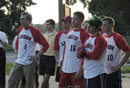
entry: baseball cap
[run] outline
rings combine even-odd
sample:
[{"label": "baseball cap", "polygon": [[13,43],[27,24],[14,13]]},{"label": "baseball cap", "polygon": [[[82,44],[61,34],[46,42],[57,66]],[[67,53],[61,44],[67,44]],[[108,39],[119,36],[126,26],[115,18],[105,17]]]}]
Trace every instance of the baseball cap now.
[{"label": "baseball cap", "polygon": [[102,19],[99,17],[95,15],[87,21],[86,22],[90,24],[92,26],[96,26],[100,27],[102,24]]},{"label": "baseball cap", "polygon": [[72,20],[72,17],[70,16],[66,16],[60,21],[66,21],[67,22]]}]

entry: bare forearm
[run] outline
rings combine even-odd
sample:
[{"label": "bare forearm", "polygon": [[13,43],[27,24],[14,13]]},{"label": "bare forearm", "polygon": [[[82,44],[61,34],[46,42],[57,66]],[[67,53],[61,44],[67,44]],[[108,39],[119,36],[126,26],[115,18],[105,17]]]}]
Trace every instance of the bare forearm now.
[{"label": "bare forearm", "polygon": [[37,57],[41,56],[44,52],[45,51],[40,50],[42,51],[39,51],[36,55]]},{"label": "bare forearm", "polygon": [[130,55],[130,51],[128,52],[126,52],[125,55],[120,64],[120,67],[122,67],[127,61],[128,60]]},{"label": "bare forearm", "polygon": [[0,44],[1,43],[4,47],[6,47],[9,45],[7,43],[1,40]]},{"label": "bare forearm", "polygon": [[59,60],[59,51],[55,50],[54,49],[54,54],[56,59]]}]

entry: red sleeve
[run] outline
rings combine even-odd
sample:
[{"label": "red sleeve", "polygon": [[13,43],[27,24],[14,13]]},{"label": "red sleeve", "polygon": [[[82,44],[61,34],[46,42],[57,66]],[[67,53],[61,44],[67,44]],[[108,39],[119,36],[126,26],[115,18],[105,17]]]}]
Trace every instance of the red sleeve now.
[{"label": "red sleeve", "polygon": [[61,32],[57,33],[54,40],[54,50],[60,51],[59,50],[59,46],[60,48],[59,43],[59,39],[61,35],[63,32],[62,30]]},{"label": "red sleeve", "polygon": [[90,37],[90,35],[87,31],[86,29],[82,29],[80,33],[80,36],[82,44],[84,43],[85,39]]},{"label": "red sleeve", "polygon": [[117,33],[114,33],[113,35],[115,43],[116,43],[117,47],[125,52],[126,52],[130,51],[130,47],[129,46],[126,42],[122,36]]},{"label": "red sleeve", "polygon": [[106,48],[107,44],[107,42],[103,36],[104,35],[100,35],[99,37],[98,35],[95,41],[95,47],[93,51],[94,52],[87,52],[86,50],[86,56],[85,57],[87,58],[96,60],[99,59]]},{"label": "red sleeve", "polygon": [[45,52],[46,52],[49,47],[49,44],[39,29],[33,27],[32,30],[30,27],[32,34],[32,35],[34,39],[34,41],[38,43],[43,46],[41,50]]},{"label": "red sleeve", "polygon": [[18,30],[17,38],[15,46],[15,49],[18,50],[18,44],[19,34],[23,29],[23,27],[21,25]]}]

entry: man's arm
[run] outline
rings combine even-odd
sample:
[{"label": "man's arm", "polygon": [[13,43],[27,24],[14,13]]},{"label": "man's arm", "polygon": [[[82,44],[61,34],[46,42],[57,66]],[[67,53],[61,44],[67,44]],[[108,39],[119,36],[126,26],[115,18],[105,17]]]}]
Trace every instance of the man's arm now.
[{"label": "man's arm", "polygon": [[0,38],[0,43],[5,47],[9,46],[8,45],[8,42],[7,44],[4,40],[3,42]]},{"label": "man's arm", "polygon": [[38,52],[38,54],[32,56],[28,56],[30,57],[28,60],[32,61],[36,59],[41,56],[41,55],[45,52],[41,50],[41,51]]},{"label": "man's arm", "polygon": [[15,50],[15,59],[17,59],[18,55],[18,50]]},{"label": "man's arm", "polygon": [[60,57],[59,59],[59,51],[55,50],[54,49],[54,53],[56,60],[57,66],[59,62]]},{"label": "man's arm", "polygon": [[79,69],[76,73],[75,75],[75,79],[81,79],[82,78],[83,70],[83,65],[81,64]]},{"label": "man's arm", "polygon": [[125,55],[120,63],[121,64],[119,64],[116,66],[111,67],[111,71],[115,71],[115,72],[121,68],[126,62],[129,58],[130,54],[130,51],[129,51],[125,53]]}]

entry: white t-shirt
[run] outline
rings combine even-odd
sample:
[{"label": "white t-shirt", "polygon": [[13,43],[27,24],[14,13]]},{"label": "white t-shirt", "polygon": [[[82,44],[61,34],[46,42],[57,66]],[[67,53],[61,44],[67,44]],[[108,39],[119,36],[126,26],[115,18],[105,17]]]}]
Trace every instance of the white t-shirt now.
[{"label": "white t-shirt", "polygon": [[73,73],[78,71],[81,64],[81,62],[82,60],[77,57],[76,54],[79,47],[82,46],[83,43],[85,39],[89,37],[90,35],[85,29],[77,30],[72,29],[67,33],[65,41],[65,49],[63,55],[63,60],[64,58],[62,71],[66,73]]},{"label": "white t-shirt", "polygon": [[56,34],[54,42],[54,50],[60,51],[59,52],[59,57],[60,59],[58,65],[60,68],[60,64],[62,59],[64,48],[66,35],[68,33],[63,31],[65,30],[60,31],[60,32]]},{"label": "white t-shirt", "polygon": [[16,62],[23,65],[27,65],[32,63],[33,61],[28,60],[30,57],[31,56],[35,55],[36,47],[37,43],[38,43],[43,46],[41,50],[45,52],[46,52],[49,47],[49,44],[39,29],[35,28],[36,27],[31,26],[27,29],[25,29],[25,28],[21,26],[18,31],[18,39],[17,37],[15,49],[19,50],[18,51],[18,58],[14,61]]},{"label": "white t-shirt", "polygon": [[107,51],[106,66],[108,71],[108,75],[109,74],[113,73],[113,71],[111,71],[111,67],[116,66],[122,61],[123,57],[122,55],[123,51],[126,52],[130,51],[130,50],[129,46],[121,35],[117,33],[114,33],[110,36],[106,36],[107,43],[108,49],[107,47]]},{"label": "white t-shirt", "polygon": [[91,36],[90,38],[86,39],[85,43],[84,41],[83,47],[85,47],[86,52],[86,56],[84,58],[84,62],[83,66],[84,70],[84,76],[86,79],[90,79],[95,77],[103,73],[107,73],[107,71],[105,62],[106,58],[105,60],[106,56],[107,52],[106,53],[107,42],[103,35],[101,34],[99,34],[95,36]]},{"label": "white t-shirt", "polygon": [[[0,39],[5,42],[8,43],[8,39],[6,38],[6,34],[4,32],[0,31]],[[0,47],[5,47],[1,44],[0,42]]]}]

